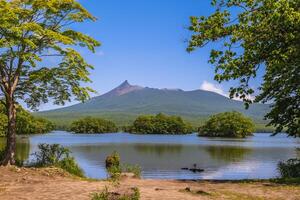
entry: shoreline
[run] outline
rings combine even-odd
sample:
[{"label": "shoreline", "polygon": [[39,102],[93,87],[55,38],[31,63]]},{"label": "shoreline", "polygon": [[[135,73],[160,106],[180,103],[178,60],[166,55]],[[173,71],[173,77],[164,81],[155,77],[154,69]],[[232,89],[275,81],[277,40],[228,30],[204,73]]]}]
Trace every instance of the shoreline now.
[{"label": "shoreline", "polygon": [[0,199],[7,199],[14,200],[21,199],[28,200],[33,199],[40,200],[63,200],[76,199],[91,200],[91,195],[96,192],[101,192],[106,186],[112,191],[120,192],[135,187],[139,188],[142,199],[175,200],[179,199],[183,200],[204,199],[270,199],[289,199],[293,200],[300,199],[300,185],[284,184],[275,183],[268,180],[235,181],[227,180],[218,181],[214,180],[168,180],[146,179],[137,179],[127,176],[122,178],[117,186],[108,180],[98,180],[75,177],[60,169],[54,168],[19,168],[11,166],[12,167],[0,167]]}]

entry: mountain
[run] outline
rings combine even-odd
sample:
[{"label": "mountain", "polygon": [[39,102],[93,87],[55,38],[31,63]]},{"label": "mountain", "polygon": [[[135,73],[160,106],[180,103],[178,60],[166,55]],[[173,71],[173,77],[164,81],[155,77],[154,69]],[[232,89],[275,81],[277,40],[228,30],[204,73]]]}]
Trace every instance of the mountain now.
[{"label": "mountain", "polygon": [[127,80],[119,86],[107,93],[100,96],[95,97],[84,103],[80,103],[75,105],[59,109],[41,112],[37,114],[50,119],[71,118],[77,118],[81,116],[107,116],[108,118],[121,120],[122,121],[131,120],[138,115],[143,114],[155,114],[161,112],[173,115],[179,115],[191,120],[193,119],[206,118],[210,115],[216,113],[235,110],[243,113],[258,121],[262,120],[269,107],[268,105],[260,104],[254,104],[250,106],[250,109],[245,110],[243,102],[232,100],[216,93],[202,90],[184,91],[180,89],[160,89],[131,85]]},{"label": "mountain", "polygon": [[125,81],[120,85],[118,87],[103,95],[105,97],[107,97],[120,96],[134,91],[141,90],[144,88],[140,86],[136,86],[130,85],[128,81],[127,80]]}]

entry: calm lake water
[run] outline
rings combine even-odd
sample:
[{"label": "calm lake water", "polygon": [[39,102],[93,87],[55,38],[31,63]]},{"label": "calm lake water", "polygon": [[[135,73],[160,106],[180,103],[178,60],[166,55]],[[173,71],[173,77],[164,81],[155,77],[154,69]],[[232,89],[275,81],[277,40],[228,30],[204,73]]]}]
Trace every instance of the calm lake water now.
[{"label": "calm lake water", "polygon": [[[142,167],[142,174],[143,178],[165,179],[249,179],[256,178],[261,179],[270,178],[278,176],[276,166],[279,161],[284,160],[298,156],[295,149],[300,146],[300,139],[290,138],[283,134],[271,138],[269,134],[256,134],[252,137],[244,139],[230,139],[197,137],[197,134],[187,135],[134,135],[125,133],[92,135],[77,135],[66,132],[56,131],[45,135],[23,136],[18,137],[17,153],[19,158],[28,160],[32,159],[30,155],[37,150],[38,143],[57,143],[63,145],[71,150],[73,155],[88,177],[95,178],[107,178],[104,161],[106,156],[117,150],[120,154],[122,163],[137,164]],[[201,173],[195,173],[188,171],[180,170],[184,167],[191,167],[196,163],[198,167],[206,170]],[[0,149],[4,144],[4,140],[0,138]]]}]

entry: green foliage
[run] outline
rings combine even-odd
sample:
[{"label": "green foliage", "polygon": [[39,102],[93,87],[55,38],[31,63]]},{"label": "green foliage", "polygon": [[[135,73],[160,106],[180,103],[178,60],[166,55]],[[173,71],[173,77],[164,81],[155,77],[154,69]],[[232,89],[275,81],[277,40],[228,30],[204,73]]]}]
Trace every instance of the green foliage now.
[{"label": "green foliage", "polygon": [[273,102],[271,106],[271,111],[265,116],[271,122],[268,124],[276,127],[276,133],[286,130],[289,135],[297,137],[300,133],[300,67],[300,11],[300,0],[280,0],[276,1],[270,0],[212,0],[212,5],[216,7],[216,11],[209,16],[191,17],[191,22],[190,31],[193,32],[187,50],[191,51],[204,46],[210,42],[222,42],[221,48],[211,50],[209,62],[215,65],[215,80],[219,81],[238,80],[240,84],[236,87],[230,89],[230,97],[238,97],[244,100],[247,108],[251,102],[249,95],[253,95],[255,89],[251,87],[251,82],[257,75],[258,71],[264,74],[262,83],[258,90],[256,98],[254,102]]},{"label": "green foliage", "polygon": [[[269,122],[262,120],[265,114],[270,111],[269,105],[259,104],[254,104],[247,110],[244,109],[243,102],[231,100],[221,95],[211,92],[199,90],[192,91],[170,90],[163,90],[146,88],[133,92],[127,93],[126,95],[114,96],[103,95],[93,98],[93,100],[85,102],[86,103],[49,111],[34,113],[37,116],[44,117],[52,121],[59,126],[57,128],[64,128],[72,123],[72,121],[80,119],[89,116],[97,118],[98,117],[113,121],[119,127],[131,125],[139,115],[151,115],[159,113],[164,113],[168,115],[174,115],[181,116],[186,121],[190,123],[195,127],[199,127],[204,120],[209,116],[216,113],[224,112],[233,110],[238,111],[252,118],[257,123],[264,125]],[[112,110],[111,104],[116,105]]]},{"label": "green foliage", "polygon": [[122,172],[126,172],[133,173],[136,178],[140,178],[141,176],[141,167],[139,165],[135,165],[125,164],[123,165],[122,166]]},{"label": "green foliage", "polygon": [[185,134],[192,133],[192,126],[187,123],[183,121],[181,117],[175,116],[168,116],[160,113],[155,116],[147,115],[143,116],[139,116],[133,123],[133,125],[129,127],[127,131],[131,133],[150,134]]},{"label": "green foliage", "polygon": [[62,169],[63,169],[71,174],[72,174],[79,177],[84,177],[84,174],[82,170],[78,165],[76,162],[74,157],[73,157],[67,156],[69,157],[66,157],[60,161],[59,161],[57,166],[61,168]]},{"label": "green foliage", "polygon": [[[7,155],[3,161],[0,161],[0,165],[15,164],[14,157],[16,149],[15,150],[16,119],[17,115],[16,108],[17,103],[21,101],[27,104],[28,108],[37,109],[41,103],[46,103],[51,99],[54,104],[63,104],[73,98],[83,102],[89,98],[89,93],[94,91],[88,87],[82,87],[81,83],[90,82],[89,75],[89,70],[94,68],[87,63],[77,50],[80,47],[87,47],[90,51],[95,52],[95,47],[100,46],[99,42],[88,36],[71,28],[71,24],[75,27],[74,23],[78,23],[86,21],[93,21],[96,19],[76,0],[0,0],[0,97],[7,108],[6,113],[8,121],[7,134],[9,138],[12,138],[7,145]],[[38,124],[35,131],[41,131],[41,120],[37,120]],[[49,57],[53,57],[56,62],[49,62]]]},{"label": "green foliage", "polygon": [[107,156],[106,161],[105,159],[106,169],[107,169],[111,167],[120,167],[120,157],[119,155],[116,151],[111,154],[112,155]]},{"label": "green foliage", "polygon": [[102,192],[98,193],[96,193],[92,194],[92,200],[139,200],[140,198],[140,192],[138,188],[137,187],[131,188],[132,192],[132,194],[124,194],[122,195],[115,192],[109,192],[108,188],[106,186],[105,188]]},{"label": "green foliage", "polygon": [[[18,113],[16,121],[17,124],[16,127],[17,134],[36,134],[47,133],[53,130],[54,128],[54,124],[49,121],[45,119],[39,117],[35,117],[30,113],[24,109],[20,106],[18,106],[17,109],[17,113]],[[7,127],[7,117],[5,114],[5,110],[4,106],[0,103],[0,137],[6,135]]]},{"label": "green foliage", "polygon": [[6,129],[7,121],[7,116],[4,114],[0,112],[0,137],[4,137],[6,135],[7,127]]},{"label": "green foliage", "polygon": [[[278,166],[279,173],[280,171],[281,178],[286,179],[292,179],[296,178],[299,182],[300,176],[300,158],[293,158],[295,159],[290,159],[285,162],[279,162],[277,168]],[[298,152],[300,152],[300,149],[297,149]]]},{"label": "green foliage", "polygon": [[117,152],[113,152],[111,155],[107,156],[106,161],[105,159],[105,164],[107,171],[109,174],[111,179],[114,181],[118,180],[120,178],[122,171],[120,164],[120,157],[118,153]]},{"label": "green foliage", "polygon": [[199,136],[220,137],[244,137],[252,135],[254,131],[255,126],[251,119],[244,116],[240,113],[236,112],[224,112],[226,113],[221,113],[211,116],[209,120],[203,126],[199,128]]},{"label": "green foliage", "polygon": [[34,166],[39,167],[47,167],[54,166],[59,167],[65,170],[71,174],[81,177],[85,177],[82,170],[78,165],[73,157],[70,156],[70,152],[68,148],[63,147],[58,144],[52,144],[54,145],[46,144],[40,144],[38,145],[39,151],[34,153],[35,159],[36,159],[35,163],[33,163]]},{"label": "green foliage", "polygon": [[70,130],[76,133],[113,133],[118,131],[118,129],[115,124],[111,121],[99,118],[86,117],[86,118],[81,119],[73,122],[71,125],[71,126]]},{"label": "green foliage", "polygon": [[288,161],[284,162],[279,162],[278,165],[278,169],[282,178],[300,178],[300,159],[289,159]]},{"label": "green foliage", "polygon": [[[81,87],[80,83],[90,81],[88,70],[92,68],[75,49],[78,47],[87,47],[90,51],[94,52],[96,47],[101,44],[95,40],[84,34],[71,29],[70,24],[96,20],[87,10],[82,7],[78,1],[74,0],[26,0],[22,1],[16,0],[8,1],[4,0],[0,0],[0,30],[5,30],[0,32],[0,45],[1,51],[0,58],[1,90],[5,96],[12,94],[16,101],[21,99],[27,103],[28,107],[35,109],[43,102],[48,102],[48,98],[52,98],[55,104],[64,104],[65,101],[70,101],[72,96],[78,100],[83,101],[89,98],[89,92],[94,91],[87,87]],[[45,63],[50,56],[56,58],[56,62],[51,65]]]}]

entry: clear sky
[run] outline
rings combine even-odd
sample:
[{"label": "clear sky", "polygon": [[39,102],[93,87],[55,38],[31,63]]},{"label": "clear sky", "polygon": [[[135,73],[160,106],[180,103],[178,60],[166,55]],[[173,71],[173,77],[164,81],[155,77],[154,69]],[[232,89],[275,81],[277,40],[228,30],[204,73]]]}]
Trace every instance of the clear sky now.
[{"label": "clear sky", "polygon": [[[210,46],[198,50],[190,54],[185,51],[190,33],[187,29],[189,25],[189,17],[194,15],[198,16],[211,14],[215,9],[210,5],[210,0],[80,0],[84,7],[98,18],[97,22],[80,24],[74,28],[92,36],[101,42],[102,46],[98,48],[95,54],[82,50],[81,52],[88,62],[95,66],[95,70],[91,71],[92,88],[98,91],[98,95],[102,94],[117,86],[126,79],[132,84],[160,88],[180,88],[185,90],[204,89],[215,90],[220,93],[227,93],[230,83],[226,83],[219,85],[213,81],[214,73],[214,68],[207,61],[209,58]],[[43,105],[41,110],[52,108],[55,106]]]}]

